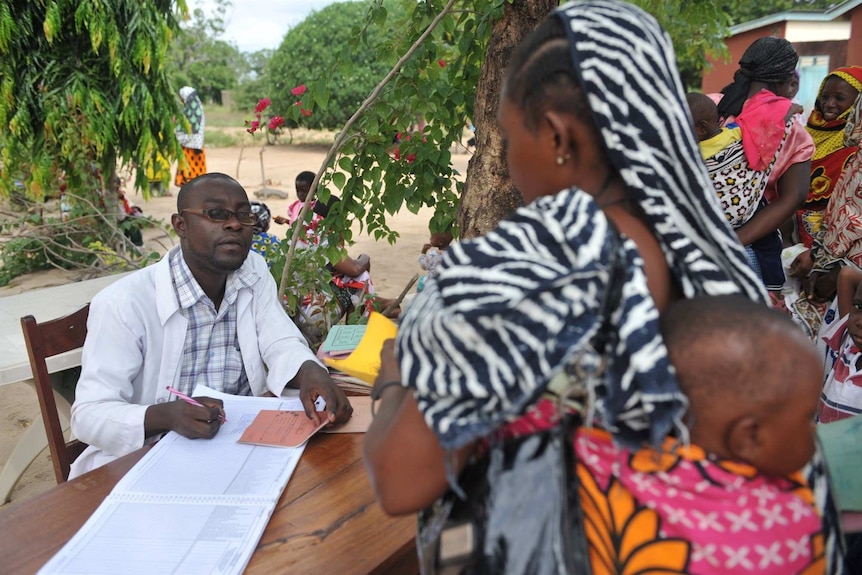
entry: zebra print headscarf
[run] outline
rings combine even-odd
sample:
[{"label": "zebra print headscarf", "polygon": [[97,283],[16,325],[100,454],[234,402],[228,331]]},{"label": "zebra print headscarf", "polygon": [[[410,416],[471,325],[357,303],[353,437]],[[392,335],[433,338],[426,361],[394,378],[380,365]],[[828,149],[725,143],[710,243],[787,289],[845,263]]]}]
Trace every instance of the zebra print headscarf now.
[{"label": "zebra print headscarf", "polygon": [[[430,282],[403,314],[396,347],[405,384],[414,388],[419,407],[445,449],[457,448],[523,413],[547,388],[550,380],[576,359],[590,370],[601,361],[590,345],[598,329],[603,294],[607,291],[613,241],[607,219],[588,193],[571,188],[537,200],[519,210],[486,236],[454,244],[445,256],[436,282]],[[610,0],[570,2],[554,12],[564,23],[579,80],[610,159],[645,214],[686,297],[741,292],[754,299],[765,299],[760,282],[747,265],[744,252],[722,215],[693,136],[671,42],[653,18],[636,7]],[[626,239],[620,251],[627,269],[620,303],[611,315],[616,330],[607,346],[608,373],[595,390],[599,420],[625,444],[659,443],[677,422],[685,406],[660,336],[657,311],[648,290],[642,260],[633,242]]]}]

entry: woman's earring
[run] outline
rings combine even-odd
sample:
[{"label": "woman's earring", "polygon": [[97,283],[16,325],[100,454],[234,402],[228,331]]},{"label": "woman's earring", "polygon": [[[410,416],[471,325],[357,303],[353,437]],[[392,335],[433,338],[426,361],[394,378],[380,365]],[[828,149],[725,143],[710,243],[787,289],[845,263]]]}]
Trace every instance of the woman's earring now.
[{"label": "woman's earring", "polygon": [[568,153],[563,156],[558,156],[556,157],[556,161],[557,165],[562,166],[564,163],[572,157]]}]

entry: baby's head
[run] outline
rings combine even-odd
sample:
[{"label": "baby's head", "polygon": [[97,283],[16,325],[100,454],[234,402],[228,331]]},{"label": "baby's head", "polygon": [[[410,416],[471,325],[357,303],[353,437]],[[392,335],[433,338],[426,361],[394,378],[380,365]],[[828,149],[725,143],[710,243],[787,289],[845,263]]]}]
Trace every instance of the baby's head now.
[{"label": "baby's head", "polygon": [[705,94],[697,92],[689,92],[686,97],[692,118],[692,124],[698,141],[703,141],[716,135],[720,130],[718,109],[716,103]]},{"label": "baby's head", "polygon": [[722,458],[748,463],[762,473],[775,476],[786,475],[802,468],[814,454],[814,418],[823,381],[823,368],[813,345],[787,315],[738,295],[693,298],[673,303],[661,317],[663,336],[681,388],[690,401],[688,417],[692,443]]},{"label": "baby's head", "polygon": [[309,171],[302,171],[296,177],[295,182],[295,186],[298,199],[302,202],[305,202],[316,174]]}]

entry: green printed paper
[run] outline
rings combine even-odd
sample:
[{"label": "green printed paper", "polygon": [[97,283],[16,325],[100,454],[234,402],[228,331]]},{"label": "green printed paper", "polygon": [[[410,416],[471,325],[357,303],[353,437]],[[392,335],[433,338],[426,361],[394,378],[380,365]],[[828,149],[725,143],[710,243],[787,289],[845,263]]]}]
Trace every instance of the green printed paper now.
[{"label": "green printed paper", "polygon": [[322,345],[322,350],[327,353],[338,352],[346,352],[354,350],[358,345],[366,331],[366,325],[347,325],[337,324],[332,327]]}]

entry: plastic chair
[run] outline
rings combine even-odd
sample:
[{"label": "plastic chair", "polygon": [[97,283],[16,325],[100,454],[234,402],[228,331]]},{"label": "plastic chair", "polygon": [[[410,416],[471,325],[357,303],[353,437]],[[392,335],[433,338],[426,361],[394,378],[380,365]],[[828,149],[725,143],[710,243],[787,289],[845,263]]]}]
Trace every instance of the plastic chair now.
[{"label": "plastic chair", "polygon": [[78,311],[60,318],[39,323],[30,315],[20,318],[29,357],[54,469],[58,484],[65,482],[68,478],[72,461],[88,446],[77,440],[66,441],[58,412],[54,389],[45,359],[82,347],[87,333],[87,321],[89,310],[89,303]]}]

